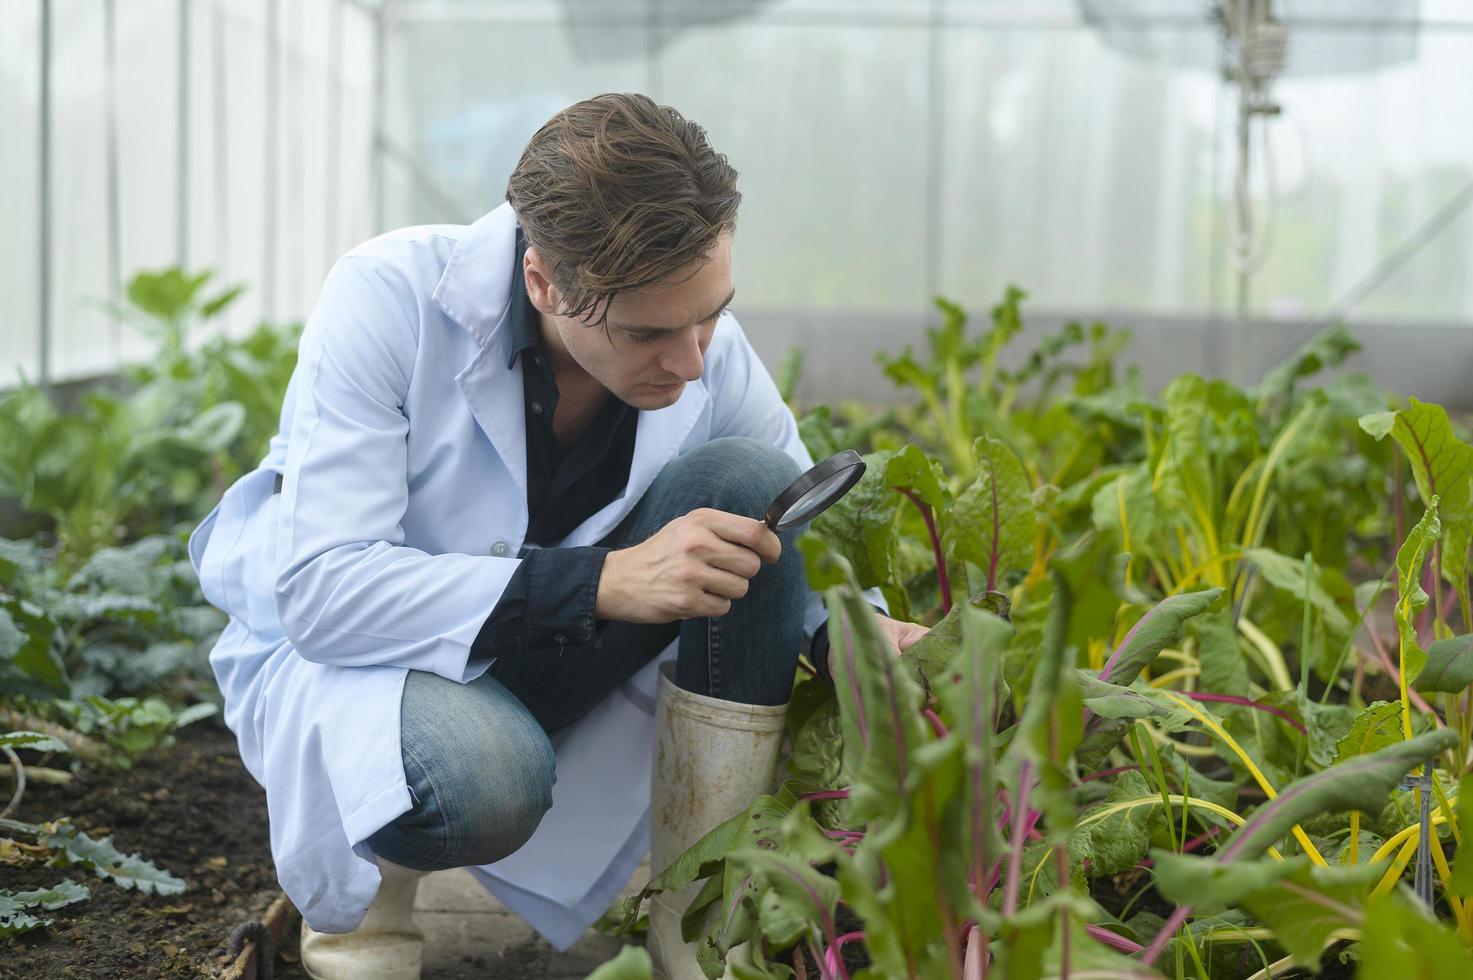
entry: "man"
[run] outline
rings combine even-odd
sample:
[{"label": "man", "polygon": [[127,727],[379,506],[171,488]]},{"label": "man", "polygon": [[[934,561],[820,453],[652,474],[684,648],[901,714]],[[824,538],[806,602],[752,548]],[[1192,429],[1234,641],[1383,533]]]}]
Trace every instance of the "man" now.
[{"label": "man", "polygon": [[[649,847],[656,872],[719,822],[771,787],[798,656],[805,637],[819,669],[828,668],[823,603],[807,588],[793,530],[776,536],[759,519],[774,496],[811,463],[790,412],[732,316],[731,245],[738,203],[734,171],[693,123],[639,95],[603,95],[563,110],[532,137],[510,179],[506,202],[470,226],[426,226],[391,232],[356,248],[333,268],[307,327],[270,451],[257,470],[238,481],[190,538],[190,554],[207,597],[231,616],[211,658],[246,765],[267,791],[274,857],[282,886],[303,914],[302,964],[314,978],[418,978],[423,938],[409,917],[419,876],[461,865],[559,948],[570,946],[604,910]],[[650,947],[661,976],[702,976],[678,929],[687,894],[659,897],[652,909]],[[926,630],[881,619],[898,652]]]}]

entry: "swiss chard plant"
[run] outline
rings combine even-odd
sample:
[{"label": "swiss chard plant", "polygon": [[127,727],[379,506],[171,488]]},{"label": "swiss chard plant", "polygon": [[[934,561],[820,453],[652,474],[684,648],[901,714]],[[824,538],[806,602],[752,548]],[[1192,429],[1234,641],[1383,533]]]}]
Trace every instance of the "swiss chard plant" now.
[{"label": "swiss chard plant", "polygon": [[[1469,776],[1473,666],[1467,556],[1473,525],[1473,450],[1440,407],[1394,400],[1363,374],[1317,380],[1357,349],[1345,329],[1328,330],[1252,388],[1186,374],[1153,396],[1113,367],[1121,334],[1072,324],[1021,361],[1004,350],[1022,332],[1018,291],[1009,291],[980,338],[967,338],[963,312],[945,302],[928,359],[908,351],[883,365],[918,401],[882,418],[820,407],[803,413],[799,427],[815,458],[850,446],[866,451],[866,477],[802,539],[811,585],[827,591],[833,687],[801,674],[789,710],[791,752],[784,783],[697,843],[622,910],[628,930],[649,893],[705,881],[682,922],[710,977],[809,977],[1272,976],[1341,959],[1374,978],[1398,962],[1426,964],[1427,975],[1463,976],[1473,969],[1473,861],[1460,846],[1473,827],[1473,776]],[[930,635],[901,654],[888,647],[860,590],[882,588],[894,616],[933,625]]]}]

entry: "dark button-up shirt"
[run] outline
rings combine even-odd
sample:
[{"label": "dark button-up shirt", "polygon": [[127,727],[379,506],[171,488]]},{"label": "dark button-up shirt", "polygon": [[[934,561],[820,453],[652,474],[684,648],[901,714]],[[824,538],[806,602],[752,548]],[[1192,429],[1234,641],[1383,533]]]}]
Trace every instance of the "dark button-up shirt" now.
[{"label": "dark button-up shirt", "polygon": [[[630,473],[639,411],[616,398],[610,398],[573,445],[563,450],[552,426],[560,392],[542,344],[539,314],[527,294],[522,267],[526,241],[518,227],[507,324],[512,340],[508,368],[521,359],[526,429],[529,524],[524,547],[520,564],[472,645],[470,660],[483,660],[531,650],[584,645],[592,640],[598,629],[595,611],[598,584],[609,548],[598,546],[558,548],[556,543],[625,490]],[[810,653],[822,676],[827,677],[827,629],[820,627]]]}]

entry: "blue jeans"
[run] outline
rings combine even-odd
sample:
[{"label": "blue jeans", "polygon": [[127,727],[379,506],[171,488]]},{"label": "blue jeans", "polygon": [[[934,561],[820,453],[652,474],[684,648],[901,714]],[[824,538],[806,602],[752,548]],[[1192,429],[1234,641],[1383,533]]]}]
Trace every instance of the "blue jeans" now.
[{"label": "blue jeans", "polygon": [[[428,870],[492,863],[513,853],[529,839],[552,802],[555,757],[547,735],[578,720],[679,636],[676,684],[695,693],[748,704],[781,705],[789,700],[802,641],[802,619],[807,586],[802,558],[793,544],[805,525],[779,534],[783,552],[777,564],[763,566],[725,616],[651,625],[611,621],[584,647],[551,648],[497,660],[485,674],[463,685],[425,671],[409,671],[401,703],[401,747],[405,773],[415,801],[411,809],[367,838],[373,853],[404,867]],[[675,518],[704,506],[760,519],[775,496],[800,474],[796,462],[776,448],[745,437],[717,439],[669,462],[624,521],[599,544],[624,548],[646,540]]]}]

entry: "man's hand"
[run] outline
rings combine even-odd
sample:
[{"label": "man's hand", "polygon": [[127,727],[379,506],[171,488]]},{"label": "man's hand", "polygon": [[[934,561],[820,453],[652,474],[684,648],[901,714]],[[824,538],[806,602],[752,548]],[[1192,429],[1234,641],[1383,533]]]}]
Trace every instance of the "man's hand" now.
[{"label": "man's hand", "polygon": [[898,656],[918,640],[930,632],[929,628],[913,623],[899,621],[878,613],[876,617],[894,655]]},{"label": "man's hand", "polygon": [[643,543],[610,552],[606,557],[596,596],[595,615],[600,619],[642,623],[664,623],[687,618],[724,616],[731,609],[731,600],[744,596],[763,562],[776,563],[781,555],[781,542],[763,521],[702,507],[671,521]]}]

